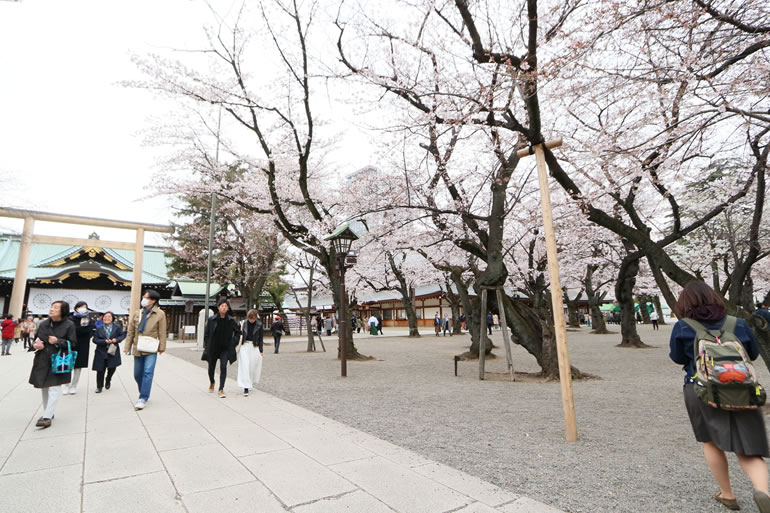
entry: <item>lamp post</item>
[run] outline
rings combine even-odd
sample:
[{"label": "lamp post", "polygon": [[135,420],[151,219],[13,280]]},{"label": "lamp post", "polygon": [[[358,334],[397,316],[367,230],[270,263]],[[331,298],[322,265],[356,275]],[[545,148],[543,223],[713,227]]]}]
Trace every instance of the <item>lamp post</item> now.
[{"label": "lamp post", "polygon": [[353,241],[357,240],[358,236],[350,229],[348,225],[342,225],[324,239],[332,242],[336,258],[336,269],[339,281],[339,290],[340,306],[338,323],[339,327],[338,333],[340,348],[339,354],[341,362],[341,377],[347,377],[347,330],[350,325],[347,312],[347,300],[345,288],[345,274],[347,266],[352,266],[355,262],[355,256],[351,252],[351,248]]}]

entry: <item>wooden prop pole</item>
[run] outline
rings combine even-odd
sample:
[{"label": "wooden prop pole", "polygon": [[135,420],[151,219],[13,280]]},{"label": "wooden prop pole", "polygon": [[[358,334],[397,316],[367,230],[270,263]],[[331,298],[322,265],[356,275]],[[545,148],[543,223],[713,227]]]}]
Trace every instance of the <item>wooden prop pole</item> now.
[{"label": "wooden prop pole", "polygon": [[512,382],[515,381],[515,376],[513,364],[511,344],[506,318],[506,317],[502,295],[504,294],[504,287],[498,287],[496,293],[499,315],[500,325],[503,336],[507,362],[511,377]]},{"label": "wooden prop pole", "polygon": [[479,380],[485,380],[485,360],[487,333],[487,301],[488,291],[486,288],[482,288],[481,293],[480,318],[479,358]]},{"label": "wooden prop pole", "polygon": [[[543,146],[539,145],[533,147],[536,157],[540,189],[550,282],[559,369],[563,411],[564,411],[566,436],[568,441],[574,442],[578,439],[571,379],[571,368],[567,344],[566,325],[564,315],[557,250],[554,228],[547,171]],[[545,143],[545,147],[550,149],[560,146],[562,142],[561,138]],[[525,155],[532,153],[529,149],[520,151],[525,151]]]}]

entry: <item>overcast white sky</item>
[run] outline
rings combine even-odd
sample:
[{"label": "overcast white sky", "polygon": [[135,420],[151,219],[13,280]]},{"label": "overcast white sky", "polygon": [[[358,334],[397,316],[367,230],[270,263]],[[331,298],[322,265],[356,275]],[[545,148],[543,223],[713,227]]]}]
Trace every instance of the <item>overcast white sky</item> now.
[{"label": "overcast white sky", "polygon": [[[159,149],[143,145],[143,131],[152,125],[151,117],[160,115],[174,106],[170,101],[157,99],[151,93],[125,88],[118,82],[140,77],[129,56],[172,48],[200,47],[203,25],[213,20],[203,2],[194,0],[142,0],[122,1],[86,0],[23,0],[19,2],[0,1],[0,205],[69,214],[165,224],[169,221],[170,209],[166,199],[145,200],[147,187],[161,154]],[[37,223],[36,232],[84,237],[93,230],[88,227],[71,227],[50,223]],[[133,240],[133,232],[98,228],[102,239]],[[21,231],[22,221],[0,218],[0,231]],[[232,1],[214,2],[219,9],[227,9]],[[148,243],[162,243],[158,236],[148,236]]]}]

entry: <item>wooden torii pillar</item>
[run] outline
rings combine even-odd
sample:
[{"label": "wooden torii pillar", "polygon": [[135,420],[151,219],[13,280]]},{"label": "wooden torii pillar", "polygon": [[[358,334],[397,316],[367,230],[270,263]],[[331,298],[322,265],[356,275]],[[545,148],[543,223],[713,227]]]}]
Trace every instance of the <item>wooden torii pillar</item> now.
[{"label": "wooden torii pillar", "polygon": [[[144,241],[144,232],[173,233],[173,228],[168,226],[115,220],[58,214],[11,208],[0,208],[0,217],[24,219],[24,224],[9,308],[9,312],[17,318],[21,317],[28,272],[30,251],[32,243],[45,244],[55,244],[131,250],[135,252],[131,291],[130,313],[136,311],[140,304]],[[34,230],[35,221],[41,221],[135,230],[135,243],[55,236],[35,235]]]}]

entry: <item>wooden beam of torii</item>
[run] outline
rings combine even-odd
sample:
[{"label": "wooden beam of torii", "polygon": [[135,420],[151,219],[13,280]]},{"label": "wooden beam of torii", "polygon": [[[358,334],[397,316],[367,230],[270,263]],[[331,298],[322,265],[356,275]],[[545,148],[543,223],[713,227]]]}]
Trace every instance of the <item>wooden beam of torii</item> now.
[{"label": "wooden beam of torii", "polygon": [[[9,312],[17,318],[21,316],[28,272],[30,251],[32,243],[55,244],[131,250],[135,252],[131,290],[130,312],[132,313],[138,309],[141,294],[144,240],[144,231],[166,233],[173,233],[173,227],[161,225],[57,214],[28,210],[0,207],[0,217],[24,219],[24,223],[12,291]],[[34,235],[34,221],[43,221],[67,224],[74,224],[134,230],[136,235],[135,243],[52,236]]]},{"label": "wooden beam of torii", "polygon": [[563,409],[565,419],[566,439],[572,443],[578,439],[571,378],[571,368],[567,344],[567,336],[559,268],[548,178],[543,146],[551,149],[561,146],[563,139],[559,138],[517,151],[518,158],[523,158],[534,153],[536,157],[543,215],[543,221],[544,227],[554,320]]}]

